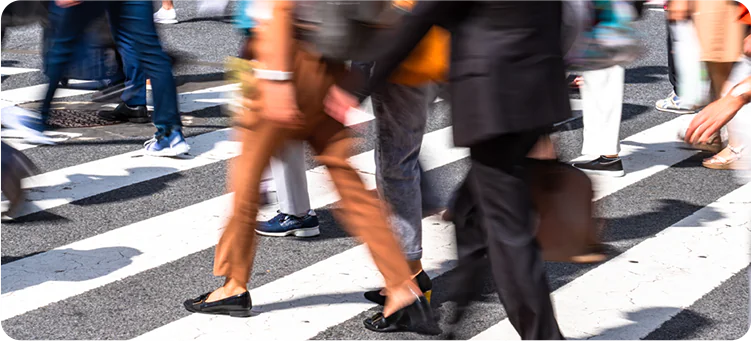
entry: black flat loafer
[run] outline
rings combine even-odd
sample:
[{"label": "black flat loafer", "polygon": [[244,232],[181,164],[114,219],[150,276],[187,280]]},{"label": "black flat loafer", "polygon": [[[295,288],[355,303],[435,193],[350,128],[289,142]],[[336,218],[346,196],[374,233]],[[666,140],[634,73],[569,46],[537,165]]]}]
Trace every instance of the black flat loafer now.
[{"label": "black flat loafer", "polygon": [[[431,298],[432,290],[432,283],[428,275],[427,275],[423,269],[415,278],[418,286],[423,293],[429,304]],[[380,294],[381,290],[374,290],[363,293],[365,298],[372,302],[380,305],[384,305],[386,300],[386,296]]]},{"label": "black flat loafer", "polygon": [[210,292],[202,295],[194,299],[186,300],[184,303],[185,308],[190,312],[207,314],[224,315],[229,315],[233,317],[250,317],[251,315],[252,302],[248,291],[244,292],[244,293],[213,302],[206,302],[206,300],[209,296]]},{"label": "black flat loafer", "polygon": [[436,322],[429,303],[423,295],[417,300],[410,305],[401,309],[388,317],[384,317],[382,313],[378,313],[363,321],[365,328],[375,332],[389,332],[404,331],[415,332],[419,334],[438,335],[442,332],[440,328]]}]

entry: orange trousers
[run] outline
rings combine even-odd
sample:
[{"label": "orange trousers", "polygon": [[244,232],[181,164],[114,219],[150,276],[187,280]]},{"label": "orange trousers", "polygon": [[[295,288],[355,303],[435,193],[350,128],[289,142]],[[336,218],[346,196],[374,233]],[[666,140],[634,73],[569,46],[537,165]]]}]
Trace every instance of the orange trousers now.
[{"label": "orange trousers", "polygon": [[[317,154],[318,161],[327,167],[333,182],[341,198],[340,209],[335,216],[349,232],[367,245],[377,267],[384,277],[387,288],[392,288],[410,280],[410,271],[404,255],[386,219],[385,207],[373,192],[367,191],[360,177],[347,161],[357,139],[352,132],[324,112],[323,99],[337,78],[345,75],[347,71],[343,64],[325,62],[298,47],[294,54],[294,81],[299,109],[304,113],[304,128],[292,129],[264,119],[261,112],[243,109],[237,118],[235,133],[242,146],[241,154],[231,162],[229,173],[229,188],[235,191],[232,216],[225,228],[216,249],[214,263],[214,275],[227,277],[247,283],[253,263],[257,240],[255,230],[260,197],[260,183],[264,169],[286,140],[297,139],[308,141]],[[251,90],[245,95],[254,100],[262,100],[263,93]]]}]

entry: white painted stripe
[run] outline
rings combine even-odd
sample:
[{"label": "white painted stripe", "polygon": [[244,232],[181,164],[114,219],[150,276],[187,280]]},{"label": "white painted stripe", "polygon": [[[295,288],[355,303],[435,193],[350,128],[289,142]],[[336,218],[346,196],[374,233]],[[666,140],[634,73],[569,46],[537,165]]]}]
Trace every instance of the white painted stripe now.
[{"label": "white painted stripe", "polygon": [[7,139],[3,139],[3,142],[7,143],[9,145],[17,150],[22,151],[33,148],[37,147],[38,145],[27,144],[22,142],[19,140]]},{"label": "white painted stripe", "polygon": [[[147,270],[214,246],[219,237],[218,233],[228,216],[232,194],[223,196],[108,232],[43,253],[3,265],[0,271],[2,289],[0,319],[5,320],[51,303],[81,294],[95,288]],[[336,202],[340,199],[324,167],[320,166],[306,172],[311,205],[316,208]],[[375,188],[375,180],[372,174],[360,173],[369,190]],[[269,218],[275,214],[277,207],[267,206],[259,214],[260,218]],[[450,243],[442,239],[441,243],[435,244],[435,250],[449,247]],[[108,186],[108,182],[122,182],[116,173],[114,180],[101,181],[100,186]],[[356,162],[363,158],[349,158],[355,168],[364,168]],[[126,177],[140,176],[144,177],[150,174],[137,172]],[[213,153],[214,157],[221,157],[221,151],[227,151],[223,148]],[[426,249],[434,244],[424,241]],[[115,160],[107,163],[116,164],[124,160]],[[446,153],[449,151],[434,149],[438,153]],[[433,264],[424,259],[424,264]],[[99,167],[107,167],[105,162]],[[120,171],[110,167],[110,171]],[[436,225],[428,228],[434,230]]]},{"label": "white painted stripe", "polygon": [[635,134],[621,141],[621,157],[626,174],[624,177],[616,178],[596,176],[592,177],[595,190],[594,200],[598,200],[631,185],[643,180],[676,164],[696,154],[697,150],[687,149],[688,146],[677,138],[678,129],[686,124],[687,117],[682,116],[675,119]]},{"label": "white painted stripe", "polygon": [[[178,107],[180,112],[191,112],[200,110],[229,103],[232,99],[233,92],[239,89],[239,83],[234,83],[181,93],[178,94]],[[147,92],[147,106],[153,106],[153,98],[151,92]]]},{"label": "white painted stripe", "polygon": [[24,180],[25,188],[32,188],[27,195],[28,204],[14,217],[23,216],[63,205],[81,199],[159,177],[229,159],[239,154],[239,143],[229,140],[230,128],[216,131],[187,139],[191,147],[191,158],[169,158],[144,156],[144,150],[139,150],[41,174]]},{"label": "white painted stripe", "polygon": [[[218,338],[259,339],[303,339],[312,337],[327,328],[343,322],[362,311],[372,306],[361,298],[362,291],[377,285],[371,284],[348,285],[349,281],[357,280],[364,275],[341,277],[338,273],[352,274],[361,271],[362,266],[352,266],[360,263],[353,260],[354,255],[344,253],[331,258],[341,257],[341,261],[325,266],[321,265],[319,270],[316,265],[291,275],[288,283],[285,278],[252,291],[256,307],[263,313],[259,316],[246,320],[202,315],[192,315],[142,336],[142,338],[158,340],[168,335],[178,335],[182,338],[214,339]],[[373,171],[372,156],[360,154],[359,170],[368,172]],[[651,141],[649,137],[661,136],[662,130],[654,130],[651,134],[635,135],[634,141]],[[451,158],[447,158],[445,153],[429,153],[446,163],[450,162]],[[432,259],[447,261],[454,260],[453,256],[439,255]],[[452,129],[448,128],[433,133],[450,136]],[[651,150],[638,150],[644,154],[635,160],[645,160]],[[449,246],[453,245],[453,240],[435,238],[447,244],[438,244]],[[425,136],[426,147],[435,145],[429,142],[430,138]],[[463,149],[456,149],[451,151],[458,154],[467,152]],[[277,297],[276,303],[266,303],[262,300],[272,300]],[[333,296],[331,300],[321,299],[321,296]],[[425,244],[426,253],[433,248]],[[633,179],[640,178],[639,173],[634,174]],[[325,277],[319,274],[335,272]],[[363,256],[356,260],[368,261]],[[266,304],[275,310],[266,310]],[[618,186],[609,186],[610,190]],[[429,232],[432,227],[423,230]],[[633,155],[639,155],[633,150]]]},{"label": "white painted stripe", "polygon": [[582,100],[580,99],[570,99],[570,106],[572,111],[581,111],[582,109]]},{"label": "white painted stripe", "polygon": [[[229,103],[234,91],[239,89],[239,83],[233,83],[224,85],[191,91],[180,93],[178,95],[178,108],[181,113],[187,113],[196,111],[211,107],[218,106]],[[147,96],[147,109],[153,112],[153,99],[150,93]],[[101,107],[114,108],[118,104],[105,104]]]},{"label": "white painted stripe", "polygon": [[[747,213],[751,210],[751,184],[747,184],[630,249],[621,255],[590,271],[555,291],[552,295],[562,333],[569,339],[639,340],[714,289],[726,280],[749,265],[751,254],[749,236],[751,229]],[[500,323],[477,335],[472,340],[518,340],[519,336],[506,318]]]},{"label": "white painted stripe", "polygon": [[[582,104],[581,99],[570,99],[571,110],[578,111],[582,110]],[[436,97],[436,98],[433,102],[433,103],[437,103],[445,101],[444,100],[444,99],[440,97]]]},{"label": "white painted stripe", "polygon": [[7,76],[19,74],[33,72],[40,71],[37,69],[24,68],[12,67],[0,67],[0,75],[5,76]]},{"label": "white painted stripe", "polygon": [[[38,101],[43,99],[47,88],[47,84],[41,84],[32,86],[0,91],[0,100],[8,101],[16,104],[20,104]],[[59,98],[80,95],[93,93],[95,91],[87,90],[79,90],[60,88],[56,91],[54,98]]]},{"label": "white painted stripe", "polygon": [[[38,175],[25,180],[25,187],[35,188],[28,195],[29,203],[13,217],[16,218],[67,204],[71,202],[144,181],[230,159],[239,154],[239,142],[229,141],[229,128],[186,139],[191,146],[190,154],[194,156],[188,160],[182,159],[145,157],[142,150],[135,151]],[[209,97],[219,98],[236,89],[237,83],[184,93],[180,96],[186,104],[180,108],[194,110],[217,105],[216,103],[205,101]],[[446,157],[457,157],[462,154],[447,149],[451,142],[441,141],[451,134],[428,134],[424,137],[435,143],[440,143],[441,150],[446,152]],[[362,118],[350,123],[355,124],[366,122],[373,119],[372,115],[363,112]],[[25,149],[32,148],[36,146],[14,142],[15,146]],[[375,169],[372,152],[365,159],[370,161],[372,173]],[[432,152],[422,153],[428,157]],[[435,159],[441,156],[429,156]]]},{"label": "white painted stripe", "polygon": [[346,126],[353,126],[362,123],[368,122],[375,119],[375,117],[372,113],[372,108],[371,111],[356,109],[350,109],[346,117],[347,121],[345,123]]},{"label": "white painted stripe", "polygon": [[[419,158],[423,171],[429,171],[462,159],[469,156],[469,149],[463,148],[455,147],[453,143],[453,127],[447,127],[424,135]],[[376,168],[374,154],[374,150],[363,153],[352,158],[354,164],[358,165],[356,170],[367,173],[375,174]]]},{"label": "white painted stripe", "polygon": [[[3,141],[19,151],[21,151],[33,148],[38,147],[38,145],[28,144],[23,142],[22,138],[23,134],[15,130],[2,129],[2,135]],[[79,137],[83,134],[77,133],[66,132],[54,131],[56,132],[51,132],[47,135],[55,142],[58,143],[73,138]]]}]

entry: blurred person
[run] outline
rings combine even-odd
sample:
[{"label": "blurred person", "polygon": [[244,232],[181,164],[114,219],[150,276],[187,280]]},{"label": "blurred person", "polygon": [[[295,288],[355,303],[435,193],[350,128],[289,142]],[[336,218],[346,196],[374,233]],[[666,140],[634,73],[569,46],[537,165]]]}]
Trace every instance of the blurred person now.
[{"label": "blurred person", "polygon": [[[710,142],[720,131],[726,125],[732,132],[730,136],[734,138],[728,146],[734,153],[734,157],[744,162],[734,162],[732,168],[739,171],[737,175],[743,183],[747,183],[751,177],[749,173],[751,165],[748,161],[749,153],[744,147],[751,144],[751,135],[749,128],[751,124],[751,76],[751,34],[745,38],[743,60],[735,66],[729,78],[727,87],[723,97],[711,103],[695,116],[691,122],[685,134],[684,141],[693,144]],[[751,296],[749,302],[749,323],[751,323]],[[747,272],[750,286],[751,284],[751,267]],[[747,9],[742,20],[749,20]]]},{"label": "blurred person", "polygon": [[160,24],[174,24],[178,23],[176,12],[173,1],[171,0],[161,0],[161,6],[159,10],[153,14],[153,19],[155,23]]},{"label": "blurred person", "polygon": [[[678,76],[675,64],[675,58],[673,46],[673,35],[671,31],[671,20],[668,20],[667,11],[665,19],[667,30],[666,29],[667,42],[668,77],[673,90],[670,95],[663,99],[656,101],[655,108],[660,111],[669,112],[679,114],[694,114],[696,108],[686,106],[682,104],[679,94],[678,83]],[[667,3],[666,1],[663,7],[667,10]]]},{"label": "blurred person", "polygon": [[[444,81],[448,67],[448,34],[439,27],[434,27],[419,44],[407,59],[401,63],[398,69],[389,79],[385,86],[374,91],[371,97],[375,116],[376,130],[375,160],[376,168],[376,182],[379,195],[389,206],[391,214],[389,218],[391,226],[400,240],[402,248],[409,264],[411,274],[429,301],[432,293],[432,282],[422,266],[422,219],[429,209],[438,210],[436,196],[426,184],[419,159],[422,142],[425,132],[430,104],[434,102],[439,92],[438,81]],[[384,289],[365,292],[365,296],[368,300],[382,305],[386,299]],[[416,1],[402,1],[397,4],[404,10],[409,12]]]},{"label": "blurred person", "polygon": [[[279,207],[278,214],[274,217],[266,221],[259,221],[255,229],[258,234],[276,237],[292,236],[299,237],[314,237],[320,235],[319,220],[315,212],[311,207],[307,184],[305,161],[304,143],[300,140],[289,140],[284,145],[271,159],[270,164],[271,171],[276,190],[277,199]],[[235,10],[235,26],[246,37],[241,49],[240,58],[252,61],[255,21],[253,17],[253,0],[241,0]]]},{"label": "blurred person", "polygon": [[385,280],[388,293],[388,298],[382,312],[364,321],[367,328],[378,331],[408,330],[436,334],[437,325],[433,317],[431,308],[419,288],[411,279],[409,268],[397,241],[383,214],[385,208],[375,195],[366,190],[358,174],[347,161],[357,140],[349,129],[324,113],[323,100],[329,88],[348,74],[345,63],[322,59],[305,47],[305,42],[295,40],[294,31],[306,29],[294,26],[296,1],[268,1],[261,6],[269,6],[268,12],[256,14],[267,19],[259,20],[252,43],[254,60],[236,68],[234,72],[241,81],[244,104],[235,115],[236,125],[235,133],[242,146],[242,152],[231,165],[230,182],[235,191],[232,215],[223,232],[216,249],[213,275],[225,277],[224,286],[183,303],[190,312],[249,317],[252,304],[247,285],[255,254],[256,236],[254,229],[258,212],[260,179],[269,160],[288,140],[307,140],[318,154],[318,160],[326,167],[341,198],[340,207],[336,214],[350,233],[360,238],[368,247],[375,263]]},{"label": "blurred person", "polygon": [[5,142],[1,142],[2,148],[0,152],[2,160],[2,169],[0,169],[2,193],[8,198],[9,204],[8,208],[3,213],[2,215],[11,216],[20,209],[25,201],[25,192],[22,185],[22,180],[37,173],[37,169],[33,162],[22,152],[12,147]]},{"label": "blurred person", "polygon": [[52,44],[48,52],[48,69],[49,85],[41,109],[41,118],[30,123],[29,128],[40,133],[45,130],[53,98],[64,69],[71,63],[76,42],[81,38],[82,33],[93,19],[106,12],[108,14],[114,38],[123,58],[136,67],[142,69],[145,77],[150,79],[153,85],[155,111],[153,120],[157,130],[153,138],[144,144],[145,154],[157,156],[176,156],[188,152],[190,148],[182,133],[182,124],[177,106],[177,96],[175,83],[171,70],[170,59],[162,49],[154,24],[150,19],[151,3],[147,1],[93,1],[87,2],[68,0],[57,0],[55,6],[51,6],[51,23],[55,28],[52,39]]},{"label": "blurred person", "polygon": [[[729,141],[726,149],[731,152],[731,160],[721,160],[731,165],[727,169],[745,170],[749,168],[747,152],[745,147],[750,143],[748,127],[751,127],[751,106],[747,105],[751,99],[751,34],[745,38],[744,47],[744,57],[734,66],[722,97],[711,103],[703,109],[693,118],[684,135],[684,140],[688,143],[694,144],[701,143],[710,143],[720,132],[723,127],[728,128]],[[721,156],[715,155],[715,159]]]},{"label": "blurred person", "polygon": [[390,75],[434,25],[446,27],[451,35],[451,58],[449,78],[455,145],[470,148],[471,169],[459,192],[453,213],[459,254],[456,302],[464,308],[474,295],[477,266],[485,256],[489,257],[497,290],[511,323],[523,339],[563,339],[554,314],[544,266],[531,219],[531,195],[525,181],[526,157],[538,140],[550,131],[554,123],[562,121],[571,116],[563,59],[561,36],[561,2],[551,2],[480,1],[434,2],[418,2],[394,32],[373,44],[383,47],[383,55],[376,59],[374,72],[367,86],[358,89],[334,87],[330,90],[326,104],[328,114],[340,121],[346,120],[347,110],[384,85]]},{"label": "blurred person", "polygon": [[[742,13],[743,9],[737,2],[724,0],[720,1],[702,0],[695,1],[681,0],[670,0],[668,4],[668,18],[675,21],[692,20],[697,30],[701,52],[700,60],[704,63],[709,74],[711,98],[716,99],[721,98],[734,64],[742,54],[743,38],[743,33],[747,26],[745,22],[738,20],[738,13]],[[727,146],[718,153],[702,162],[703,166],[712,169],[732,169],[742,151],[735,148],[733,133],[729,131],[728,136]],[[718,133],[711,141],[701,141],[700,143],[706,145],[715,145],[722,144],[721,137]]]},{"label": "blurred person", "polygon": [[[224,13],[229,3],[229,0],[200,0],[198,5],[197,12],[198,16],[209,17],[218,16]],[[160,9],[153,14],[155,23],[160,24],[176,24],[178,22],[173,0],[163,0]]]}]

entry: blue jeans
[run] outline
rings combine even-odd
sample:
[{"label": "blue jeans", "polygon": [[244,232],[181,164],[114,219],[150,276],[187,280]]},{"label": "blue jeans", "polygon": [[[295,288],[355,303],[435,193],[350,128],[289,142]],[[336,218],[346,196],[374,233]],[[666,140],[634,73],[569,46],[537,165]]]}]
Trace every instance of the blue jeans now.
[{"label": "blue jeans", "polygon": [[[52,44],[47,55],[49,86],[41,110],[43,121],[47,119],[53,97],[64,70],[72,60],[76,43],[86,28],[94,19],[106,13],[109,15],[112,34],[124,61],[127,76],[135,84],[143,79],[143,85],[146,77],[151,80],[154,96],[154,108],[153,121],[158,130],[158,134],[165,134],[172,130],[180,130],[182,125],[177,105],[177,91],[171,68],[171,61],[162,49],[153,20],[153,10],[151,1],[85,1],[77,5],[67,8],[61,8],[55,5],[50,5],[50,21],[55,29],[52,38]],[[133,91],[143,91],[143,104],[145,104],[145,86],[134,86]]]},{"label": "blue jeans", "polygon": [[146,77],[142,68],[138,67],[138,60],[127,60],[123,56],[123,69],[125,76],[125,83],[126,89],[121,96],[121,100],[129,106],[144,106],[147,104],[146,91]]}]

